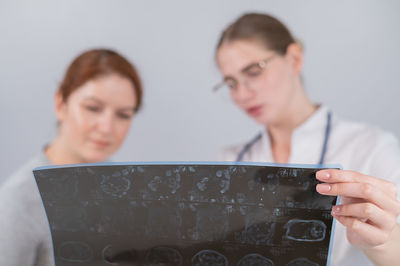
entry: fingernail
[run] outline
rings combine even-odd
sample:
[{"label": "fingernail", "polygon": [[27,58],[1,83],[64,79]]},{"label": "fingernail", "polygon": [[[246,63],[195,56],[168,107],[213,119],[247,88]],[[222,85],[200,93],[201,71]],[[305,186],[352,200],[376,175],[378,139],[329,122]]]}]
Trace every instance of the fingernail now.
[{"label": "fingernail", "polygon": [[321,171],[317,173],[319,178],[325,180],[326,180],[330,178],[330,175],[328,171]]},{"label": "fingernail", "polygon": [[331,186],[328,184],[318,184],[317,187],[320,193],[321,192],[329,192],[331,190]]},{"label": "fingernail", "polygon": [[341,209],[341,206],[333,206],[332,211],[335,215],[336,214],[340,213]]}]

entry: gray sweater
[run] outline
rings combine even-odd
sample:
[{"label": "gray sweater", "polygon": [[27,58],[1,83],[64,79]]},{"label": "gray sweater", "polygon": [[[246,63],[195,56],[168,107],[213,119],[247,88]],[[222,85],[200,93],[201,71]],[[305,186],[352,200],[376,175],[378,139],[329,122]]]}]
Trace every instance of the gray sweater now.
[{"label": "gray sweater", "polygon": [[36,156],[3,182],[0,187],[0,266],[54,266],[52,244],[49,227],[43,205],[33,175],[32,170],[36,167],[51,164],[43,152]]}]

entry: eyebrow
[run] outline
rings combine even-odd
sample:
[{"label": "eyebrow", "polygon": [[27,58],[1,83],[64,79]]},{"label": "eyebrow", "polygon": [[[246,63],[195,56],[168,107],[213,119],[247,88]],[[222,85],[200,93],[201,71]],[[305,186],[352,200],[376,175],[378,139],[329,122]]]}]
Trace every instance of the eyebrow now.
[{"label": "eyebrow", "polygon": [[83,100],[95,101],[96,102],[102,104],[104,104],[102,101],[92,96],[86,96],[88,97],[84,97]]},{"label": "eyebrow", "polygon": [[[98,103],[99,104],[104,105],[104,102],[92,96],[88,96],[90,97],[85,97],[84,100],[90,101],[94,101]],[[131,107],[127,107],[119,108],[118,111],[129,111],[136,112],[137,107],[135,106]]]},{"label": "eyebrow", "polygon": [[[259,64],[257,63],[251,63],[247,65],[240,70],[240,73],[244,73],[246,72],[253,67]],[[231,80],[235,81],[237,80],[233,77],[228,75],[229,76],[224,76],[224,80],[223,78],[224,81]]]},{"label": "eyebrow", "polygon": [[251,63],[241,69],[243,70],[239,71],[242,73],[248,72],[247,71],[253,67],[258,65],[260,63],[256,63],[255,62]]}]

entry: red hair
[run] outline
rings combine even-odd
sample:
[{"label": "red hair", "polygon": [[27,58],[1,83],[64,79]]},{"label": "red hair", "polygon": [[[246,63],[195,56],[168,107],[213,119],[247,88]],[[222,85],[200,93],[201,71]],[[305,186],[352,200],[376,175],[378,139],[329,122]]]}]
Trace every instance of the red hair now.
[{"label": "red hair", "polygon": [[135,109],[136,111],[140,108],[142,100],[142,85],[138,74],[134,66],[126,59],[115,51],[104,49],[92,49],[81,54],[76,58],[73,61],[69,66],[66,72],[63,80],[59,88],[63,101],[67,100],[71,93],[88,81],[97,77],[110,74],[117,74],[131,81],[135,91],[137,101]]}]

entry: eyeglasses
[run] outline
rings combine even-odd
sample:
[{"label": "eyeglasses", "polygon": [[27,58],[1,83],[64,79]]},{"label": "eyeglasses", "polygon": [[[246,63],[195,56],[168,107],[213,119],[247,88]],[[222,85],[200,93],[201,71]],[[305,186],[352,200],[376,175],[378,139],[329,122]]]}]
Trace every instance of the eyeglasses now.
[{"label": "eyeglasses", "polygon": [[278,55],[273,55],[268,58],[255,63],[253,63],[243,68],[240,72],[239,78],[237,79],[230,77],[225,77],[224,80],[213,87],[213,92],[222,91],[230,91],[231,95],[233,96],[237,93],[240,82],[245,88],[252,90],[257,90],[262,87],[263,79],[263,75],[264,69],[270,61]]}]

